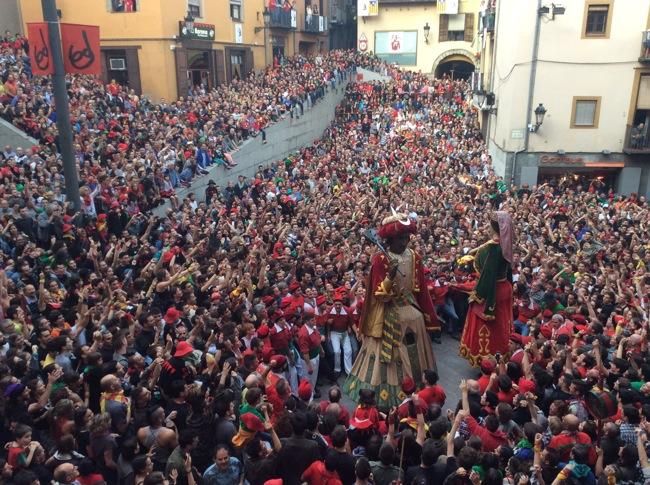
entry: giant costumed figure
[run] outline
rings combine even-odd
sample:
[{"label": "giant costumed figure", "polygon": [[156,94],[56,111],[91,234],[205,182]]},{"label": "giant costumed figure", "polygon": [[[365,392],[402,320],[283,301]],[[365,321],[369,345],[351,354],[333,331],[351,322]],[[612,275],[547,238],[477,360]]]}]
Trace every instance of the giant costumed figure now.
[{"label": "giant costumed figure", "polygon": [[461,339],[460,355],[467,359],[473,367],[478,367],[484,358],[493,356],[497,353],[506,354],[513,324],[512,272],[511,268],[513,249],[512,218],[507,212],[499,211],[490,219],[491,239],[471,252],[474,257],[474,268],[480,275],[476,286],[469,296],[470,305]]},{"label": "giant costumed figure", "polygon": [[384,410],[399,405],[404,398],[401,388],[402,381],[408,376],[418,383],[422,380],[422,371],[436,368],[431,339],[427,331],[440,331],[440,326],[426,284],[421,257],[408,247],[410,236],[417,231],[416,222],[401,214],[394,213],[384,220],[378,234],[386,241],[388,250],[374,255],[368,280],[366,294],[359,330],[362,345],[357,358],[344,385],[344,390],[353,400],[357,401],[360,389],[374,389],[378,408]]}]

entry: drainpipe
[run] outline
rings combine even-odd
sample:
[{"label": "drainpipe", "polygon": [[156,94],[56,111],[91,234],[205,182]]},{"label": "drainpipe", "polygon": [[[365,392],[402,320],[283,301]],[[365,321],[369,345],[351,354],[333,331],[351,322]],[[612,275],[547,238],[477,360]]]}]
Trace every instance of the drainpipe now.
[{"label": "drainpipe", "polygon": [[520,150],[515,151],[512,164],[511,175],[511,183],[514,183],[514,179],[516,168],[517,155],[520,153],[528,150],[530,132],[528,128],[532,121],[532,110],[535,84],[537,67],[539,45],[541,26],[541,15],[540,10],[542,6],[542,0],[538,0],[537,2],[535,30],[532,56],[528,95],[528,96],[525,131],[525,138],[524,147]]},{"label": "drainpipe", "polygon": [[[494,33],[493,31],[494,42],[492,54],[490,80],[490,91],[494,92],[494,79],[496,68],[496,60],[498,40],[498,28],[501,9],[501,2],[497,2],[496,7],[495,16]],[[486,133],[487,141],[489,144],[490,136],[490,132],[492,125],[492,118],[493,114],[489,112],[488,116],[488,120],[486,128]]]}]

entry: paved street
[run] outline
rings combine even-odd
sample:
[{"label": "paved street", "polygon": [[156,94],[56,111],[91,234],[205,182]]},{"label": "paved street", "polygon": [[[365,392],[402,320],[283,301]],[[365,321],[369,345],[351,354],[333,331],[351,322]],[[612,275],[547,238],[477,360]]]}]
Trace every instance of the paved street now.
[{"label": "paved street", "polygon": [[[458,342],[444,334],[441,345],[434,344],[434,351],[440,377],[440,383],[445,389],[447,396],[447,400],[445,404],[445,408],[455,408],[456,404],[460,398],[460,393],[458,387],[461,379],[466,378],[473,378],[478,375],[478,371],[471,368],[467,362],[458,355]],[[350,410],[354,409],[356,403],[352,402],[347,396],[344,396],[344,403]],[[322,395],[322,399],[327,399],[327,392],[331,386],[325,385],[320,387]],[[343,385],[344,377],[339,378],[339,385]]]}]

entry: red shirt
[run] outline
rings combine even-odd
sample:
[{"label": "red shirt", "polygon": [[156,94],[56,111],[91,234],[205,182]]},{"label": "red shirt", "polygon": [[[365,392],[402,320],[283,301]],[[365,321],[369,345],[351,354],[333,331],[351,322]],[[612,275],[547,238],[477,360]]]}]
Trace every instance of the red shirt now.
[{"label": "red shirt", "polygon": [[522,303],[517,304],[518,314],[518,321],[525,322],[536,317],[541,311],[540,306],[534,303],[533,304],[531,309],[529,305],[525,305]]},{"label": "red shirt", "polygon": [[519,393],[513,388],[508,392],[498,391],[497,396],[500,402],[502,402],[507,403],[513,405],[513,401],[514,397]]},{"label": "red shirt", "polygon": [[26,449],[21,447],[9,447],[8,452],[7,463],[15,469],[22,466],[25,466],[27,456]]},{"label": "red shirt", "polygon": [[345,308],[341,308],[340,312],[337,312],[336,308],[332,308],[327,316],[328,320],[331,319],[330,328],[331,331],[342,332],[346,332],[352,325],[352,318],[348,313]]},{"label": "red shirt", "polygon": [[[304,324],[298,331],[298,342],[299,350],[301,354],[311,354],[317,350],[320,346],[320,334],[316,328],[311,328]],[[310,356],[310,358],[315,358],[315,356],[313,357]]]},{"label": "red shirt", "polygon": [[579,431],[574,434],[563,430],[559,435],[553,436],[548,446],[550,449],[554,449],[559,452],[561,461],[568,462],[570,458],[571,451],[576,444],[586,444],[589,448],[589,465],[593,466],[596,462],[596,453],[594,447],[591,446],[592,444],[591,438],[585,433]]},{"label": "red shirt", "polygon": [[302,482],[306,482],[310,485],[343,485],[340,480],[336,471],[329,471],[326,469],[323,461],[318,460],[312,463],[303,473],[301,477]]},{"label": "red shirt", "polygon": [[418,394],[418,397],[427,403],[427,405],[431,405],[433,403],[443,406],[446,399],[446,395],[444,389],[438,385],[434,385],[423,388]]},{"label": "red shirt", "polygon": [[480,425],[478,423],[472,416],[468,416],[465,420],[471,433],[477,435],[482,440],[482,448],[484,452],[493,452],[500,446],[508,445],[508,440],[506,435],[501,431],[492,432]]},{"label": "red shirt", "polygon": [[[342,424],[347,427],[349,426],[350,416],[349,412],[342,403],[337,403],[340,407],[340,411],[338,419],[339,424]],[[325,414],[329,405],[333,404],[328,401],[321,401],[319,405],[320,409],[320,414]]]},{"label": "red shirt", "polygon": [[291,333],[288,328],[284,327],[284,328],[276,324],[270,329],[269,336],[271,345],[275,352],[280,352],[287,351],[288,349],[291,338]]},{"label": "red shirt", "polygon": [[377,408],[373,407],[367,408],[359,406],[355,409],[353,416],[356,419],[361,421],[366,419],[372,422],[375,429],[379,429],[380,417]]}]

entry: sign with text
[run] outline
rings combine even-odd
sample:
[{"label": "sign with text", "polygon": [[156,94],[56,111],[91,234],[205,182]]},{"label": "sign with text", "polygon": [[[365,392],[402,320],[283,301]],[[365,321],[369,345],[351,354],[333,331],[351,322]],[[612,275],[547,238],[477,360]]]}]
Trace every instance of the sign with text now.
[{"label": "sign with text", "polygon": [[539,157],[539,164],[546,166],[553,166],[557,165],[564,166],[592,167],[601,168],[619,168],[624,166],[624,162],[620,161],[591,160],[580,156],[550,155],[543,155]]},{"label": "sign with text", "polygon": [[363,17],[372,16],[378,16],[379,12],[378,0],[357,0],[357,9],[358,15]]},{"label": "sign with text", "polygon": [[60,24],[63,54],[65,73],[101,75],[100,49],[100,39],[99,26],[95,26],[74,24]]},{"label": "sign with text", "polygon": [[189,39],[212,41],[216,40],[215,39],[215,25],[211,24],[207,24],[194,22],[192,29],[189,31],[184,21],[179,21],[180,35],[182,38]]},{"label": "sign with text", "polygon": [[28,39],[30,46],[31,67],[34,75],[49,75],[54,74],[54,67],[52,58],[51,47],[49,39],[48,23],[43,22],[39,23],[27,23],[28,35]]}]

